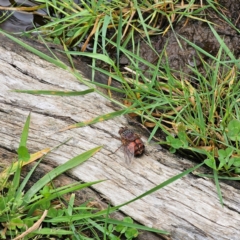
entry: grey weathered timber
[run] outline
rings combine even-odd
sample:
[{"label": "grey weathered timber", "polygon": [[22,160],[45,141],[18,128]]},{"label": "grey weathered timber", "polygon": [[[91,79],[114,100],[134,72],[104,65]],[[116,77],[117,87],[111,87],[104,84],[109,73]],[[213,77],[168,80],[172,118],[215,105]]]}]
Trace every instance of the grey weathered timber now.
[{"label": "grey weathered timber", "polygon": [[[0,147],[10,152],[17,149],[21,132],[27,116],[31,111],[31,121],[28,145],[29,151],[33,153],[47,147],[53,147],[68,139],[72,138],[68,143],[49,155],[45,161],[50,165],[61,164],[79,154],[100,145],[103,149],[83,164],[72,170],[71,173],[79,179],[86,182],[104,179],[108,180],[94,186],[94,189],[107,199],[113,205],[118,205],[139,195],[196,164],[188,160],[177,157],[152,146],[147,146],[149,153],[134,161],[130,167],[125,165],[124,156],[121,150],[111,155],[120,145],[118,138],[118,132],[119,128],[128,124],[124,116],[81,128],[77,128],[61,132],[59,130],[74,123],[88,120],[100,115],[115,111],[110,102],[96,93],[75,97],[64,97],[40,95],[34,95],[12,92],[13,89],[32,90],[75,90],[80,91],[88,88],[83,85],[68,72],[58,68],[21,48],[0,34],[0,81],[1,85],[0,92]],[[224,200],[224,208],[220,205],[215,186],[212,180],[198,177],[192,173],[183,178],[152,194],[120,209],[125,213],[144,225],[169,231],[172,239],[178,240],[183,239],[196,240],[235,240],[239,239],[240,233],[239,225],[240,221],[240,190],[221,182],[221,188]],[[84,63],[81,72],[89,71]],[[147,141],[145,136],[142,141]]]}]

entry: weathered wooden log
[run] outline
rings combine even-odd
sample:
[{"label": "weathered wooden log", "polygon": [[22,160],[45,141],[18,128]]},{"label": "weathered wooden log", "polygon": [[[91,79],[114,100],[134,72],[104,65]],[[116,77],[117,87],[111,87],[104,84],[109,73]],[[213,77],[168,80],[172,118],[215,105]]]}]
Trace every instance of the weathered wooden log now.
[{"label": "weathered wooden log", "polygon": [[[80,122],[114,111],[109,101],[94,92],[84,96],[68,97],[23,94],[10,91],[15,89],[28,90],[84,90],[88,88],[83,85],[69,73],[43,60],[19,46],[0,34],[0,81],[1,85],[0,96],[0,148],[10,152],[15,152],[18,147],[20,135],[27,116],[31,111],[31,121],[28,146],[30,152],[38,151],[47,147],[53,147],[71,137],[72,139],[65,145],[50,154],[45,160],[49,165],[60,164],[85,151],[98,146],[103,146],[102,150],[83,164],[71,171],[74,176],[85,182],[103,179],[108,180],[93,186],[94,189],[107,199],[113,205],[118,205],[139,195],[170,178],[195,165],[192,161],[180,158],[148,145],[148,155],[144,155],[140,158],[135,160],[130,167],[125,165],[123,152],[120,150],[112,154],[121,144],[118,138],[118,131],[120,127],[128,125],[124,116],[92,125],[61,132],[59,130],[73,123]],[[238,202],[240,198],[240,190],[221,182],[221,188],[224,201],[224,208],[220,205],[215,186],[212,180],[201,178],[193,174],[189,174],[181,179],[152,194],[126,206],[121,208],[123,212],[144,225],[169,231],[172,239],[178,240],[183,239],[223,239],[239,239],[240,206]],[[84,67],[79,69],[82,73],[89,71],[84,63],[79,64]],[[35,48],[45,48],[37,43]],[[142,141],[148,140],[144,136]]]}]

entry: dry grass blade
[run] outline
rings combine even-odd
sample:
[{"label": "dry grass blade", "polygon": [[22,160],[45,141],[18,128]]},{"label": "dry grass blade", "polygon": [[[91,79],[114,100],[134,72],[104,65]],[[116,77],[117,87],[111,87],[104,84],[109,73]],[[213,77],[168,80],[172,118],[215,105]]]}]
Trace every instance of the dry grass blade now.
[{"label": "dry grass blade", "polygon": [[96,31],[99,27],[98,25],[99,21],[102,17],[101,15],[99,16],[98,16],[95,22],[92,30],[88,36],[81,49],[82,52],[85,52],[86,49],[92,36],[94,35]]},{"label": "dry grass blade", "polygon": [[45,7],[45,4],[42,4],[40,5],[28,7],[6,7],[0,6],[0,10],[13,11],[21,11],[28,12],[32,12],[36,11]]},{"label": "dry grass blade", "polygon": [[22,234],[12,240],[18,240],[23,238],[29,234],[30,233],[38,229],[45,218],[47,216],[48,210],[45,210],[43,213],[43,214],[39,220],[31,227],[26,231],[22,233]]}]

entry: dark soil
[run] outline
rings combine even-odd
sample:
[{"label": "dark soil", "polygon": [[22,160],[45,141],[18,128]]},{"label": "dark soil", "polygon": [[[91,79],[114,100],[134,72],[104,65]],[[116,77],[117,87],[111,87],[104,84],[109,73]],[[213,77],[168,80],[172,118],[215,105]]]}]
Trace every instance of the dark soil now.
[{"label": "dark soil", "polygon": [[[195,49],[187,43],[184,39],[186,39],[201,48],[208,53],[214,56],[218,53],[220,45],[210,28],[206,20],[214,24],[214,28],[229,49],[235,56],[235,58],[239,58],[240,52],[240,2],[237,0],[230,1],[224,0],[220,0],[218,5],[223,5],[217,9],[219,12],[232,22],[236,29],[225,21],[217,12],[210,8],[201,13],[203,21],[183,18],[178,22],[177,20],[173,25],[174,31],[170,30],[164,35],[160,35],[152,38],[152,45],[159,54],[163,51],[165,46],[167,58],[171,69],[176,70],[175,75],[179,75],[185,73],[186,75],[191,75],[192,71],[190,67],[196,66],[201,73],[201,61],[199,60],[199,56]],[[144,59],[154,64],[158,61],[157,55],[142,40],[140,50],[140,56]],[[128,64],[127,60],[123,57],[121,61],[122,64]],[[209,57],[201,55],[201,56],[207,62]],[[142,68],[146,70],[143,65]]]}]

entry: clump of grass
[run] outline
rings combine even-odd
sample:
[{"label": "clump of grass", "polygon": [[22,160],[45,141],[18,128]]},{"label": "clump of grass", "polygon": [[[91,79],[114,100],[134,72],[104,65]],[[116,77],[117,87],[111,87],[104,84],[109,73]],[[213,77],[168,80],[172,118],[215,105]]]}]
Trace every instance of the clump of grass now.
[{"label": "clump of grass", "polygon": [[[70,213],[71,211],[66,212],[67,209],[64,209],[61,199],[63,195],[90,186],[101,181],[81,184],[77,183],[58,188],[54,188],[50,187],[49,182],[61,173],[70,169],[85,161],[95,153],[101,149],[98,147],[82,154],[72,159],[48,173],[34,184],[31,188],[24,192],[27,183],[39,163],[36,164],[22,181],[20,177],[22,167],[34,161],[39,158],[43,158],[51,149],[46,149],[34,154],[30,155],[26,146],[27,142],[30,120],[30,114],[25,124],[22,134],[18,150],[18,161],[14,163],[0,174],[0,220],[1,224],[0,231],[1,239],[18,239],[23,238],[28,239],[38,234],[37,232],[40,225],[48,218],[52,219],[57,216],[62,216]],[[73,234],[72,230],[65,230],[62,226],[58,228],[53,226],[54,229],[48,228],[41,229],[41,231],[48,235],[57,235],[59,236]],[[69,210],[74,210],[73,206],[69,205]],[[74,195],[72,195],[71,201],[74,201]],[[58,199],[58,204],[53,200]],[[14,175],[13,179],[10,175]]]},{"label": "clump of grass", "polygon": [[206,9],[211,5],[216,6],[215,2],[208,0],[210,3],[204,5],[200,2],[195,0],[186,3],[180,0],[174,1],[171,0],[167,1],[136,1],[138,0],[120,2],[115,0],[110,1],[106,0],[94,1],[82,1],[77,5],[73,0],[63,1],[38,0],[37,2],[41,3],[41,8],[45,6],[48,14],[47,19],[52,19],[49,23],[39,28],[38,31],[45,39],[53,42],[62,44],[68,47],[78,46],[81,51],[85,51],[89,46],[99,44],[99,38],[96,42],[96,33],[103,35],[101,40],[102,50],[106,47],[109,52],[113,46],[105,46],[105,37],[107,37],[113,41],[117,41],[119,39],[127,45],[133,32],[135,36],[139,35],[148,39],[148,43],[151,45],[150,36],[160,34],[164,34],[171,28],[173,23],[178,21],[183,17],[191,18],[205,21],[202,17],[201,12]]}]

